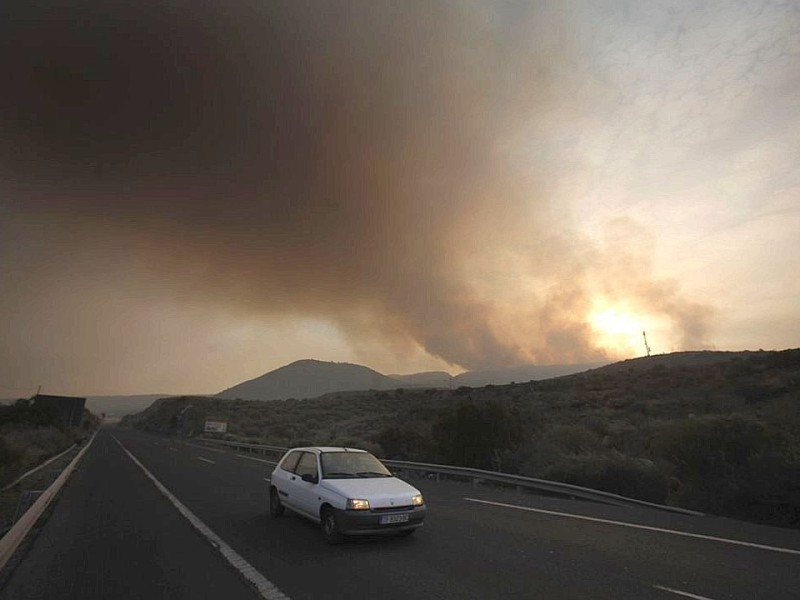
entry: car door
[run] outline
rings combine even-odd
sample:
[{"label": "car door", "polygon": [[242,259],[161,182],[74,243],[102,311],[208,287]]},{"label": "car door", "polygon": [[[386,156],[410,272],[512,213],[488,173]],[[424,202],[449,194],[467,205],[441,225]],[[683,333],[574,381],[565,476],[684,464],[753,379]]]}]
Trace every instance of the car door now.
[{"label": "car door", "polygon": [[303,452],[297,450],[289,453],[281,462],[279,466],[273,473],[271,483],[277,488],[282,504],[291,509],[294,509],[297,502],[296,495],[296,482],[298,478],[294,472]]},{"label": "car door", "polygon": [[[319,498],[318,487],[320,478],[319,477],[318,461],[316,453],[310,452],[303,452],[294,471],[295,479],[291,480],[291,486],[294,493],[295,508],[310,518],[317,520],[319,519]],[[305,475],[311,476],[314,481],[305,481],[301,478]]]}]

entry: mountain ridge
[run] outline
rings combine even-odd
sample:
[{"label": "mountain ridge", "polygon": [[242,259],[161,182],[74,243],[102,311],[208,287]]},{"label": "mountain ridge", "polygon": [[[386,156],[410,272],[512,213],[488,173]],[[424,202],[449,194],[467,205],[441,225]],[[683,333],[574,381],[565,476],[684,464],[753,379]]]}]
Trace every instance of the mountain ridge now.
[{"label": "mountain ridge", "polygon": [[365,366],[348,363],[328,362],[311,359],[302,359],[275,369],[255,378],[243,382],[221,391],[215,396],[226,399],[263,400],[276,400],[292,398],[304,399],[316,397],[326,393],[374,389],[383,390],[403,387],[403,382],[391,378]]}]

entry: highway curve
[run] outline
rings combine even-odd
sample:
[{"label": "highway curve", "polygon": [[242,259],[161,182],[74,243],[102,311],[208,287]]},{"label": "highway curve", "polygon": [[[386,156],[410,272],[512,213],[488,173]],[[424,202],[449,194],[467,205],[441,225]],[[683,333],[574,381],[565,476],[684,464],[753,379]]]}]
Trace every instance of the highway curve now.
[{"label": "highway curve", "polygon": [[[693,598],[716,600],[797,599],[800,588],[800,532],[750,524],[722,518],[684,516],[651,509],[633,509],[420,479],[412,480],[424,493],[430,510],[427,523],[414,537],[402,539],[359,539],[337,547],[324,544],[316,526],[293,516],[270,520],[267,509],[267,480],[273,465],[262,459],[128,430],[102,429],[46,521],[0,592],[1,598],[18,599],[58,598],[79,600],[141,598],[311,599],[408,598],[666,599]],[[143,469],[147,470],[204,529],[230,551],[228,559],[179,510]],[[262,587],[246,581],[242,570]]]}]

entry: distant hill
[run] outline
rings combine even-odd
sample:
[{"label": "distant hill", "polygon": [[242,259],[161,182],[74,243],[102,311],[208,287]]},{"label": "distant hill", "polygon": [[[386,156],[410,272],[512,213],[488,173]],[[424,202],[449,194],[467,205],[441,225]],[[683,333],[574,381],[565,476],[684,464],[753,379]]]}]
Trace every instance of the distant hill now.
[{"label": "distant hill", "polygon": [[391,374],[387,377],[400,381],[408,386],[417,387],[446,388],[450,387],[453,376],[446,372],[442,371],[434,371],[430,372],[423,372],[403,375],[397,374]]},{"label": "distant hill", "polygon": [[625,360],[601,367],[604,373],[610,373],[624,370],[631,372],[641,370],[648,370],[657,365],[672,368],[708,366],[736,360],[755,359],[762,359],[767,356],[774,355],[775,351],[722,351],[705,350],[701,351],[684,351],[667,354],[661,354]]},{"label": "distant hill", "polygon": [[465,372],[453,378],[453,386],[482,387],[488,385],[504,385],[514,382],[518,383],[536,380],[548,379],[582,372],[604,366],[605,362],[562,365],[526,365],[515,367]]},{"label": "distant hill", "polygon": [[104,413],[109,417],[121,417],[139,412],[147,408],[157,399],[171,396],[168,394],[150,394],[146,395],[112,396],[93,396],[87,397],[86,408],[96,415]]},{"label": "distant hill", "polygon": [[239,384],[220,392],[216,396],[224,399],[271,400],[294,398],[300,399],[317,397],[326,393],[375,389],[380,390],[394,389],[404,386],[403,382],[391,378],[364,366],[347,363],[326,362],[308,359],[297,361],[253,379]]},{"label": "distant hill", "polygon": [[326,362],[305,358],[222,391],[215,396],[225,399],[268,400],[295,398],[300,399],[312,398],[334,392],[395,389],[403,387],[412,388],[433,388],[480,387],[491,384],[498,385],[544,379],[577,373],[602,366],[607,363],[589,363],[570,365],[528,365],[510,368],[466,372],[454,377],[443,371],[437,371],[403,374],[384,375],[365,366],[348,363]]}]

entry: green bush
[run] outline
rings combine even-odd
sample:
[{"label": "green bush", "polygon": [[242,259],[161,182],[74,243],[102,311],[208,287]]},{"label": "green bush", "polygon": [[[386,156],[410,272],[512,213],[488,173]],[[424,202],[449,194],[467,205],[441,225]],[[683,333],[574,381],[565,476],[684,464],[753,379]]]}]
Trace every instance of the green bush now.
[{"label": "green bush", "polygon": [[748,464],[753,458],[776,450],[776,441],[762,424],[755,421],[738,418],[722,418],[716,417],[677,422],[663,428],[653,440],[652,447],[655,456],[672,464],[681,480],[694,481],[710,480],[729,477],[737,470]]},{"label": "green bush", "polygon": [[665,428],[654,438],[653,451],[658,458],[667,462],[680,483],[675,495],[677,504],[696,509],[738,518],[747,518],[792,525],[800,524],[800,465],[788,440],[770,431],[761,423],[751,420],[718,417],[679,422]]},{"label": "green bush", "polygon": [[587,457],[566,459],[553,465],[542,474],[544,478],[604,491],[651,502],[662,503],[666,501],[669,489],[669,479],[655,467],[652,463],[619,455],[608,457]]},{"label": "green bush", "polygon": [[9,447],[5,440],[0,436],[0,469],[16,462],[20,459],[21,455],[20,451]]},{"label": "green bush", "polygon": [[519,413],[502,402],[491,401],[483,403],[467,402],[461,403],[455,408],[441,412],[433,426],[432,436],[437,449],[437,460],[448,464],[487,469],[499,469],[504,459],[519,448],[524,438],[524,430]]},{"label": "green bush", "polygon": [[13,404],[8,406],[4,405],[0,405],[0,426],[7,425],[13,425],[21,427],[38,427],[61,426],[61,418],[55,406],[45,406],[35,404],[32,400],[26,399],[19,399]]},{"label": "green bush", "polygon": [[400,427],[392,426],[381,431],[378,435],[374,437],[374,441],[382,448],[384,458],[399,460],[422,461],[428,460],[432,454],[433,447],[429,438],[418,431],[407,426]]}]

